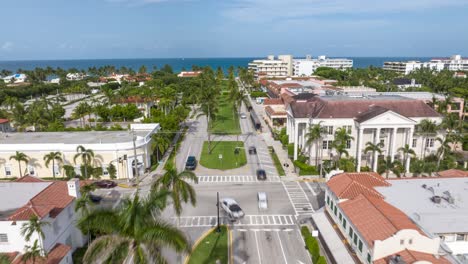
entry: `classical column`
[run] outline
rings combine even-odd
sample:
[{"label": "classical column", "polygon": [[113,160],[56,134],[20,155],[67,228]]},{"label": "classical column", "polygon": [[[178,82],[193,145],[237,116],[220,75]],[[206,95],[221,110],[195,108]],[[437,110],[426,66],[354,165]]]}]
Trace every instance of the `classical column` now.
[{"label": "classical column", "polygon": [[298,150],[298,140],[299,142],[298,136],[298,132],[299,126],[298,122],[294,122],[294,141],[293,139],[294,147],[294,160],[297,160],[298,152],[297,154]]},{"label": "classical column", "polygon": [[392,143],[390,153],[392,163],[394,160],[394,158],[396,150],[395,147],[396,149],[396,140],[397,132],[398,128],[394,127],[396,128],[393,128],[392,138],[391,145]]},{"label": "classical column", "polygon": [[[412,145],[414,129],[412,126],[411,128],[407,129],[407,133],[410,133],[407,136],[408,143],[407,143],[411,149]],[[406,161],[405,167],[406,171],[406,173],[409,173],[410,171],[410,163],[411,159],[410,155],[408,155]]]},{"label": "classical column", "polygon": [[356,160],[357,158],[357,169],[356,167],[357,172],[360,172],[361,168],[361,162],[362,148],[363,134],[364,128],[362,128],[358,127],[357,149]]},{"label": "classical column", "polygon": [[287,132],[288,137],[290,134],[290,119],[288,114],[287,116],[286,124]]},{"label": "classical column", "polygon": [[[374,141],[374,145],[378,144],[380,140],[380,132],[381,128],[379,127],[375,129]],[[378,161],[378,152],[376,152],[374,153],[373,162],[373,171],[376,172],[377,172],[377,168],[378,164],[377,159]]]}]

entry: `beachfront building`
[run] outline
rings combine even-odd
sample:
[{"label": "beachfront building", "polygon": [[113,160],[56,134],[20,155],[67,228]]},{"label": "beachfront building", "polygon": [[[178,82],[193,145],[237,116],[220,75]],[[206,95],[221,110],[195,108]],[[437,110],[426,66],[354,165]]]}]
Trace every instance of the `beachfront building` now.
[{"label": "beachfront building", "polygon": [[347,69],[353,67],[353,60],[344,58],[328,58],[324,55],[320,56],[319,55],[317,59],[313,59],[310,55],[307,55],[305,59],[293,59],[293,76],[310,76],[314,73],[317,68],[322,67],[327,67],[337,69]]},{"label": "beachfront building", "polygon": [[[10,257],[11,263],[21,263],[21,256],[25,251],[25,246],[31,246],[37,240],[39,245],[47,254],[45,263],[61,263],[59,264],[73,263],[72,256],[72,252],[79,247],[83,247],[86,242],[86,238],[76,226],[79,214],[75,212],[75,207],[76,199],[80,197],[80,186],[84,186],[79,180],[47,182],[30,176],[26,176],[14,182],[1,182],[0,186],[3,194],[0,200],[0,252]],[[26,241],[25,237],[21,233],[21,229],[33,216],[37,217],[39,221],[49,223],[41,227],[45,238],[39,237],[36,231],[32,235],[30,241]]]},{"label": "beachfront building", "polygon": [[16,74],[8,76],[2,78],[4,82],[8,84],[12,83],[19,84],[17,83],[22,83],[26,82],[27,78],[27,76],[25,74],[19,73],[17,74]]},{"label": "beachfront building", "polygon": [[427,62],[413,61],[386,62],[385,61],[382,69],[394,71],[406,75],[410,73],[415,70],[422,68],[427,68],[431,69],[435,71],[440,71],[445,69],[452,71],[468,71],[468,58],[464,58],[459,55],[454,55],[449,58],[434,58]]},{"label": "beachfront building", "polygon": [[12,130],[12,126],[11,128],[10,121],[8,119],[4,119],[0,118],[0,132],[2,133],[11,132]]},{"label": "beachfront building", "polygon": [[88,76],[84,73],[80,73],[76,72],[77,73],[67,73],[66,78],[67,80],[72,81],[82,80],[86,77]]},{"label": "beachfront building", "polygon": [[[130,131],[97,131],[75,132],[39,132],[27,133],[21,132],[0,134],[0,178],[18,177],[22,175],[29,175],[37,177],[52,177],[54,171],[56,177],[64,177],[63,165],[69,165],[74,166],[76,175],[82,175],[81,167],[82,163],[80,157],[74,162],[78,146],[93,150],[95,156],[92,165],[96,167],[102,167],[102,178],[110,178],[108,169],[111,163],[117,170],[116,177],[122,179],[133,179],[136,175],[136,166],[140,175],[151,166],[152,136],[160,130],[159,124],[130,124]],[[60,152],[63,162],[55,163],[55,169],[50,162],[49,167],[45,166],[44,156],[51,152]],[[17,151],[24,153],[29,157],[27,164],[21,162],[22,172],[19,171],[19,163],[11,158]]]},{"label": "beachfront building", "polygon": [[[406,180],[399,180],[388,181],[376,173],[369,172],[365,173],[344,173],[333,176],[326,184],[325,201],[325,211],[336,225],[336,230],[340,233],[361,263],[374,264],[426,263],[439,264],[454,263],[455,259],[449,250],[445,249],[440,237],[428,232],[405,211],[398,208],[407,204],[414,204],[413,189],[418,188],[425,192],[428,192],[420,186],[398,191],[393,191],[394,185],[404,189]],[[383,194],[384,190],[395,194],[396,197],[400,197],[398,205],[388,201],[387,196]],[[439,218],[447,218],[444,213],[440,211]],[[462,213],[464,211],[455,209],[454,212]],[[426,199],[424,203],[430,203],[430,199]],[[466,220],[457,222],[462,225]],[[444,221],[444,225],[449,224]]]},{"label": "beachfront building", "polygon": [[[410,169],[410,159],[403,161],[403,155],[397,150],[407,144],[414,149],[419,158],[436,152],[440,144],[435,140],[436,136],[443,136],[442,132],[424,138],[416,133],[416,127],[422,120],[427,119],[439,125],[442,121],[442,116],[422,101],[399,96],[386,96],[382,95],[372,96],[356,96],[336,95],[334,96],[314,96],[307,98],[294,100],[287,107],[287,133],[289,137],[289,143],[294,143],[294,161],[298,158],[300,150],[307,155],[311,153],[313,161],[318,154],[319,160],[338,159],[337,153],[332,146],[335,131],[340,128],[346,129],[349,134],[355,139],[346,143],[346,149],[351,157],[356,158],[357,171],[361,171],[361,166],[369,166],[376,172],[377,168],[378,153],[373,157],[372,153],[363,153],[367,142],[374,144],[383,143],[381,156],[385,157],[389,156],[391,160],[400,159],[405,163],[406,171]],[[311,146],[305,145],[308,126],[320,123],[327,131],[316,150],[316,143]]]},{"label": "beachfront building", "polygon": [[151,108],[155,106],[157,101],[158,100],[148,98],[144,98],[139,96],[130,96],[130,97],[118,99],[115,103],[120,104],[128,105],[129,104],[133,104],[143,113],[144,117],[149,117],[151,113]]},{"label": "beachfront building", "polygon": [[182,78],[186,78],[197,77],[203,72],[201,71],[181,71],[177,76]]},{"label": "beachfront building", "polygon": [[293,75],[293,69],[292,65],[293,63],[293,59],[292,55],[279,55],[276,60],[274,55],[269,55],[266,59],[254,60],[248,64],[248,69],[252,71],[256,79],[279,77],[279,78],[291,76]]},{"label": "beachfront building", "polygon": [[418,84],[415,79],[401,78],[397,78],[393,80],[393,84],[397,86],[399,90],[403,91],[409,88],[421,88],[422,86],[422,84]]}]

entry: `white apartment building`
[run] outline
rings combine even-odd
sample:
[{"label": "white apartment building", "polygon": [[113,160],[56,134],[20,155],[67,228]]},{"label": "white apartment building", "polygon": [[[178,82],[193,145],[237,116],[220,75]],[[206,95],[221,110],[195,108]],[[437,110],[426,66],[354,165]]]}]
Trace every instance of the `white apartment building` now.
[{"label": "white apartment building", "polygon": [[[435,140],[436,135],[426,138],[423,143],[423,137],[415,133],[416,127],[423,119],[429,119],[439,125],[442,121],[442,116],[422,101],[396,96],[372,96],[362,97],[340,96],[316,96],[308,99],[292,101],[287,107],[287,120],[286,125],[290,143],[294,143],[294,160],[298,159],[299,149],[305,154],[311,153],[313,161],[317,155],[321,160],[333,159],[337,158],[337,153],[331,146],[334,139],[334,134],[337,129],[345,127],[354,139],[347,143],[347,150],[351,156],[356,158],[357,171],[361,170],[361,166],[369,166],[376,172],[378,156],[376,152],[374,158],[371,153],[364,153],[365,146],[368,141],[374,144],[380,143],[384,145],[381,155],[385,157],[390,156],[391,160],[400,159],[405,163],[406,171],[409,172],[410,160],[403,161],[403,155],[397,150],[407,144],[414,149],[418,157],[435,153],[440,144]],[[328,132],[322,139],[317,150],[315,144],[307,147],[305,135],[309,126],[320,123]],[[441,131],[437,136],[443,136]],[[310,146],[313,150],[309,151]]]},{"label": "white apartment building", "polygon": [[26,82],[27,78],[28,77],[24,74],[14,74],[9,76],[3,77],[3,81],[8,84],[11,83],[22,83]]},{"label": "white apartment building", "polygon": [[[392,203],[387,203],[386,196],[375,189],[383,190],[391,187],[397,180],[390,183],[377,173],[343,173],[333,176],[327,183],[325,198],[325,210],[336,225],[336,230],[341,233],[361,263],[374,264],[424,263],[441,264],[453,263],[455,259],[450,255],[450,251],[444,250],[440,237],[425,233],[410,217],[400,210]],[[410,203],[412,199],[410,190],[406,199],[400,199],[400,204]]]},{"label": "white apartment building", "polygon": [[[60,177],[64,176],[63,165],[71,165],[75,167],[75,172],[81,176],[81,159],[77,159],[75,164],[74,159],[77,147],[81,145],[87,149],[93,150],[95,157],[93,162],[93,166],[101,166],[103,169],[103,178],[108,178],[109,174],[107,170],[108,166],[113,163],[117,170],[116,178],[127,179],[131,179],[136,176],[135,165],[136,159],[138,169],[140,176],[145,172],[143,171],[151,166],[152,140],[152,135],[156,133],[160,130],[160,124],[131,124],[130,131],[97,131],[75,132],[30,132],[4,133],[0,135],[0,178],[20,177],[18,162],[9,158],[18,151],[22,152],[29,157],[28,164],[21,163],[24,176],[25,174],[37,177],[52,177],[55,170],[56,177]],[[56,164],[54,169],[51,162],[48,169],[43,158],[46,154],[57,151],[61,153],[63,162]]]},{"label": "white apartment building", "polygon": [[[52,263],[69,264],[73,263],[71,254],[76,248],[81,247],[86,243],[86,238],[76,226],[79,215],[75,211],[75,200],[80,197],[80,180],[48,182],[44,181],[28,176],[19,179],[17,182],[1,182],[2,199],[0,199],[0,253],[6,253],[11,256],[16,257],[14,263],[21,258],[21,254],[25,253],[25,246],[31,246],[36,239],[40,246],[47,254],[47,259],[46,263]],[[49,224],[43,226],[42,230],[45,235],[43,239],[35,232],[28,243],[20,232],[23,225],[29,221],[32,216],[37,216],[41,222],[46,222]]]},{"label": "white apartment building", "polygon": [[293,72],[294,76],[311,76],[315,71],[318,67],[327,67],[337,69],[345,69],[353,67],[353,60],[342,58],[328,58],[324,55],[320,56],[319,55],[317,59],[313,59],[310,55],[307,55],[305,59],[293,59]]},{"label": "white apartment building", "polygon": [[292,55],[279,55],[277,59],[275,59],[274,55],[268,55],[267,59],[255,60],[248,64],[248,69],[253,71],[255,78],[259,79],[263,78],[280,77],[285,77],[292,76],[293,72],[292,67],[293,59]]},{"label": "white apartment building", "polygon": [[428,62],[413,61],[399,62],[384,62],[383,69],[394,71],[406,75],[410,73],[415,70],[422,68],[428,68],[436,71],[440,71],[446,69],[452,71],[468,71],[468,58],[464,58],[460,55],[454,55],[449,58],[436,58],[432,59]]}]

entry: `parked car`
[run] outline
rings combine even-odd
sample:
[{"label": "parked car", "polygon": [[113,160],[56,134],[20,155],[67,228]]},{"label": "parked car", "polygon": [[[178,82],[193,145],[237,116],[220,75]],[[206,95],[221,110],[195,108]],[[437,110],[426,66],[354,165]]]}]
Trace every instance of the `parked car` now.
[{"label": "parked car", "polygon": [[241,119],[246,119],[247,117],[245,113],[241,113],[240,115]]},{"label": "parked car", "polygon": [[221,206],[226,213],[232,218],[237,219],[244,217],[244,213],[236,201],[232,198],[224,198],[223,200],[222,198]]},{"label": "parked car", "polygon": [[90,194],[89,196],[90,200],[94,203],[99,203],[103,198],[101,196]]},{"label": "parked car", "polygon": [[256,147],[252,146],[250,146],[248,150],[249,154],[253,155],[251,154],[257,154]]},{"label": "parked car", "polygon": [[258,192],[257,195],[258,204],[258,208],[261,210],[266,210],[268,209],[268,205],[267,196],[265,192]]},{"label": "parked car", "polygon": [[197,161],[195,157],[196,156],[189,156],[187,159],[185,167],[186,170],[195,170],[197,166]]},{"label": "parked car", "polygon": [[257,178],[259,180],[265,180],[267,179],[266,172],[266,171],[262,169],[258,169],[256,172]]},{"label": "parked car", "polygon": [[99,188],[101,188],[108,189],[113,188],[117,186],[117,183],[113,181],[109,180],[101,180],[96,182],[95,181],[95,185]]}]

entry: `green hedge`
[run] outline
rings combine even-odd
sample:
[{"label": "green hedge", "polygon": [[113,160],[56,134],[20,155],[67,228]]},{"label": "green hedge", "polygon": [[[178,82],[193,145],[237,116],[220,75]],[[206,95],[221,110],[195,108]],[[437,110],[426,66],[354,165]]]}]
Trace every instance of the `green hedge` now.
[{"label": "green hedge", "polygon": [[318,242],[316,238],[312,236],[307,226],[302,226],[301,229],[301,233],[304,239],[306,246],[306,247],[310,254],[312,258],[313,263],[317,263],[320,259],[320,250]]},{"label": "green hedge", "polygon": [[302,162],[298,160],[296,160],[295,162],[294,160],[294,164],[298,169],[299,167],[299,175],[318,175],[319,173],[316,167],[315,166],[311,166]]},{"label": "green hedge", "polygon": [[277,171],[280,177],[281,176],[285,176],[285,172],[283,167],[278,157],[273,148],[274,147],[269,146],[268,148],[273,161]]},{"label": "green hedge", "polygon": [[319,256],[318,260],[317,260],[316,264],[326,264],[327,262],[326,263],[326,258],[323,256]]},{"label": "green hedge", "polygon": [[294,155],[294,143],[291,143],[287,145],[288,152],[288,156],[291,157]]}]

